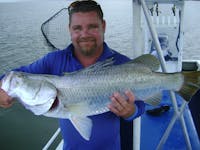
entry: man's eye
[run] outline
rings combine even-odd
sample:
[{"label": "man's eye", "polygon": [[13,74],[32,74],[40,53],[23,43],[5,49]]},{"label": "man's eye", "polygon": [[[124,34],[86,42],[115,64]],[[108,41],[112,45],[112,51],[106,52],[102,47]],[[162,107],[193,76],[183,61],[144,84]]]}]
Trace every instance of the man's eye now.
[{"label": "man's eye", "polygon": [[73,27],[73,30],[76,31],[80,31],[81,29],[81,27]]},{"label": "man's eye", "polygon": [[99,27],[96,25],[91,25],[90,24],[89,29],[95,29]]}]

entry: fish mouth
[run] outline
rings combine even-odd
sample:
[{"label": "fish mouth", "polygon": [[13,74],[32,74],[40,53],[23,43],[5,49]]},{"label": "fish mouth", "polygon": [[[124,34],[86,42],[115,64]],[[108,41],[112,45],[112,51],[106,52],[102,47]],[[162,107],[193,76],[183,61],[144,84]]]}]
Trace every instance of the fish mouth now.
[{"label": "fish mouth", "polygon": [[8,90],[9,90],[12,79],[12,75],[11,74],[13,73],[8,73],[10,74],[6,74],[2,80],[1,88],[5,91],[8,92]]},{"label": "fish mouth", "polygon": [[49,109],[49,111],[56,108],[57,106],[58,108],[59,102],[59,101],[57,97],[56,97],[53,103]]}]

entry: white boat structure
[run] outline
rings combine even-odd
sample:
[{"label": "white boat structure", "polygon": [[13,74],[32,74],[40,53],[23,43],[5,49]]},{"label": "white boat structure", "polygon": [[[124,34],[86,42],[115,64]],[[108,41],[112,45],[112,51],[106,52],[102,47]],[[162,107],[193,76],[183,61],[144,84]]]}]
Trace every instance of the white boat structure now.
[{"label": "white boat structure", "polygon": [[[133,14],[133,42],[134,58],[145,53],[150,53],[157,56],[159,58],[161,65],[160,71],[167,72],[177,72],[183,70],[189,71],[194,70],[200,70],[200,60],[182,60],[182,55],[184,40],[184,14],[185,0],[132,0]],[[152,116],[146,113],[141,117],[135,120],[133,124],[133,149],[136,150],[155,149],[159,150],[164,149],[182,149],[195,150],[200,149],[200,133],[196,132],[200,129],[200,124],[194,124],[195,117],[193,119],[187,102],[183,100],[172,91],[167,91],[164,95],[163,99],[165,99],[163,105],[167,105],[171,107],[170,110],[158,117]],[[59,127],[54,134],[43,148],[43,150],[47,150],[59,134],[60,130]],[[61,141],[56,150],[62,149],[63,141]],[[42,26],[42,30],[49,21],[47,20]],[[199,115],[195,118],[200,120]],[[147,109],[153,109],[155,108],[147,107]]]}]

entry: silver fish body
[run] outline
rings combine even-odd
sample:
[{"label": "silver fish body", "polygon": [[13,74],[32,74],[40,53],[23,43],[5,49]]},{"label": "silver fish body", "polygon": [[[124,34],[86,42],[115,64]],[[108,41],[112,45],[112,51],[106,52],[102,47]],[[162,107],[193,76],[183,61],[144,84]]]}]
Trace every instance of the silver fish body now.
[{"label": "silver fish body", "polygon": [[127,65],[112,66],[108,68],[90,72],[70,74],[60,78],[60,81],[56,80],[52,82],[52,80],[48,81],[55,85],[58,90],[58,98],[66,108],[69,108],[69,104],[71,105],[80,103],[88,108],[83,112],[87,116],[94,115],[102,113],[108,111],[107,106],[110,102],[110,97],[113,93],[113,92],[117,91],[123,94],[125,90],[131,89],[135,95],[137,100],[143,100],[150,104],[155,105],[159,104],[159,99],[149,99],[160,93],[163,90],[179,90],[182,85],[184,80],[182,74],[173,74],[169,75],[152,72],[149,68],[144,67],[137,64],[125,64]]},{"label": "silver fish body", "polygon": [[[87,140],[89,140],[91,132],[92,124],[91,120],[87,116],[99,114],[109,111],[107,106],[110,102],[110,96],[117,91],[121,93],[128,89],[132,90],[136,98],[136,99],[143,100],[147,103],[153,105],[159,104],[162,90],[171,90],[178,91],[184,83],[184,76],[180,73],[167,74],[154,72],[159,68],[159,63],[157,59],[150,55],[144,55],[130,62],[120,65],[112,66],[113,60],[107,60],[104,62],[99,62],[85,69],[71,73],[67,73],[62,76],[22,73],[24,72],[10,72],[3,80],[2,87],[10,96],[15,97],[28,109],[38,115],[43,115],[51,117],[64,118],[70,119],[73,124],[82,136]],[[58,100],[58,105],[52,108],[52,106],[57,96]]]}]

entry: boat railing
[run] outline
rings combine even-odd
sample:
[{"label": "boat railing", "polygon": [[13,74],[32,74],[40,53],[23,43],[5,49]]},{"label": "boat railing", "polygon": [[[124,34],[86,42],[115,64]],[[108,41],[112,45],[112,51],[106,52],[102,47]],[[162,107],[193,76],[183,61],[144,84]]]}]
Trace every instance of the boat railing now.
[{"label": "boat railing", "polygon": [[[186,126],[184,118],[182,114],[184,109],[188,102],[184,101],[180,108],[178,107],[175,94],[173,91],[170,91],[170,95],[171,97],[172,103],[174,110],[174,114],[168,126],[159,143],[156,149],[158,150],[162,149],[162,148],[168,137],[176,121],[177,120],[179,119],[181,123],[182,128],[186,142],[187,146],[187,149],[191,150],[192,149],[189,137]],[[157,51],[157,54],[159,58],[161,65],[162,70],[163,72],[167,72],[166,64],[162,50],[160,44],[156,30],[156,29],[148,12],[148,9],[145,0],[140,0],[141,4],[146,20],[153,40]],[[183,33],[183,23],[184,5],[184,1],[182,1],[182,6],[181,4],[182,9],[181,10],[182,12],[180,18],[181,16],[180,25],[180,32]]]},{"label": "boat railing", "polygon": [[[59,134],[60,133],[60,129],[59,127],[56,131],[47,143],[42,149],[43,150],[48,150],[48,149],[52,144],[55,140]],[[59,149],[58,146],[57,148]]]}]

